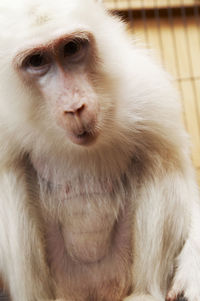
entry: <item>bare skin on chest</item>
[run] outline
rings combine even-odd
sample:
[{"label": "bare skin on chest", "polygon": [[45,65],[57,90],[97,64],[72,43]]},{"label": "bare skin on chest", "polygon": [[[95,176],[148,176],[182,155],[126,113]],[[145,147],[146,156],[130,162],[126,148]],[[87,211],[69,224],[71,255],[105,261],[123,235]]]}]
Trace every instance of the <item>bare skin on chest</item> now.
[{"label": "bare skin on chest", "polygon": [[[128,294],[131,284],[131,250],[132,248],[131,231],[126,229],[131,229],[131,221],[128,217],[127,212],[131,210],[124,194],[119,197],[120,191],[119,185],[107,179],[96,179],[88,177],[72,181],[66,183],[68,184],[56,185],[40,179],[42,205],[45,213],[46,227],[46,239],[48,259],[52,274],[56,284],[58,297],[62,297],[74,301],[86,301],[90,300],[95,301],[120,301]],[[47,205],[54,203],[54,206]]]}]

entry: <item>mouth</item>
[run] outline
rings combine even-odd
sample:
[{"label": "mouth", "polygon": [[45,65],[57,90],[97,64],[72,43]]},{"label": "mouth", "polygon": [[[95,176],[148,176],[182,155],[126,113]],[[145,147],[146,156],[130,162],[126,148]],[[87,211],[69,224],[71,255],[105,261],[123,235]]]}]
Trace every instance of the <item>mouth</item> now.
[{"label": "mouth", "polygon": [[83,131],[83,132],[78,134],[74,133],[70,135],[69,136],[70,140],[75,144],[85,146],[87,146],[93,144],[96,140],[98,135],[97,131],[96,133],[88,131]]}]

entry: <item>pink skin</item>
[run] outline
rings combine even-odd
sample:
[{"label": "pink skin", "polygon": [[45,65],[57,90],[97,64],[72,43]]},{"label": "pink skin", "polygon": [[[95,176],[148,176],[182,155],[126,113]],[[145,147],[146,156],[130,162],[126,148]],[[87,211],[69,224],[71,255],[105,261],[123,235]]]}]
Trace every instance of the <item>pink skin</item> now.
[{"label": "pink skin", "polygon": [[[18,63],[18,69],[24,75],[26,80],[30,79],[33,84],[34,82],[42,95],[44,100],[51,109],[55,118],[57,125],[62,128],[73,143],[81,145],[88,145],[94,142],[98,135],[97,129],[99,108],[97,95],[94,91],[89,79],[91,61],[95,59],[94,53],[94,42],[89,34],[85,33],[75,33],[56,40],[45,46],[43,45],[35,47],[30,51],[24,51],[19,57],[23,55],[21,67]],[[74,44],[70,47],[67,46],[71,43],[76,43],[77,39],[79,41],[78,50],[74,53]],[[43,59],[41,64],[37,62],[40,55]]]},{"label": "pink skin", "polygon": [[[85,73],[85,71],[79,73],[67,72],[58,65],[56,78],[54,74],[53,83],[50,89],[45,85],[41,86],[41,90],[46,100],[52,104],[55,117],[57,123],[66,133],[68,137],[73,143],[81,145],[87,145],[93,142],[97,138],[98,134],[96,128],[98,112],[99,111],[98,106],[97,97],[93,90]],[[56,94],[51,90],[58,91]],[[60,88],[54,89],[55,86]]]}]

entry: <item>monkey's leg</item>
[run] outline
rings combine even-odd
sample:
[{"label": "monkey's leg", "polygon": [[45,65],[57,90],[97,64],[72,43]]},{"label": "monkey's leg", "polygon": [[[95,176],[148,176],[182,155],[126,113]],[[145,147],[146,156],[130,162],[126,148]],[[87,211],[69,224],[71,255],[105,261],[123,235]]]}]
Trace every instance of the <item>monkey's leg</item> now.
[{"label": "monkey's leg", "polygon": [[49,271],[45,261],[44,244],[42,234],[40,217],[39,218],[35,204],[29,200],[24,175],[24,171],[19,168],[7,170],[1,171],[0,178],[0,264],[0,272],[10,292],[12,301],[35,301],[52,300],[54,299],[51,279],[49,275]]}]

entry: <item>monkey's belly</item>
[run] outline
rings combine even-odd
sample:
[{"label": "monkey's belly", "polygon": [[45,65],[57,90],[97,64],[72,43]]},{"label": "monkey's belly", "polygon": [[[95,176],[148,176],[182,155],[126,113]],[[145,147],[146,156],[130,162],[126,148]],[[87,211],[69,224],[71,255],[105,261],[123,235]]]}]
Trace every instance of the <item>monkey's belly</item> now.
[{"label": "monkey's belly", "polygon": [[97,301],[121,301],[124,297],[128,295],[131,285],[132,273],[131,269],[132,263],[131,251],[132,247],[132,231],[124,231],[132,228],[129,225],[133,222],[127,218],[127,214],[130,210],[129,208],[122,210],[117,206],[117,202],[112,202],[111,196],[102,193],[99,197],[93,194],[88,198],[79,194],[78,196],[69,199],[62,203],[62,209],[58,219],[47,223],[47,245],[48,261],[50,265],[51,272],[54,278],[57,288],[56,296],[75,301],[84,301],[88,300]]},{"label": "monkey's belly", "polygon": [[108,216],[103,216],[106,218],[102,218],[90,216],[82,216],[80,215],[70,221],[68,221],[64,224],[62,229],[62,233],[64,240],[66,250],[69,256],[75,261],[83,263],[92,263],[97,262],[104,258],[108,253],[111,245],[112,239],[112,229],[115,221],[111,218],[109,220]]}]

